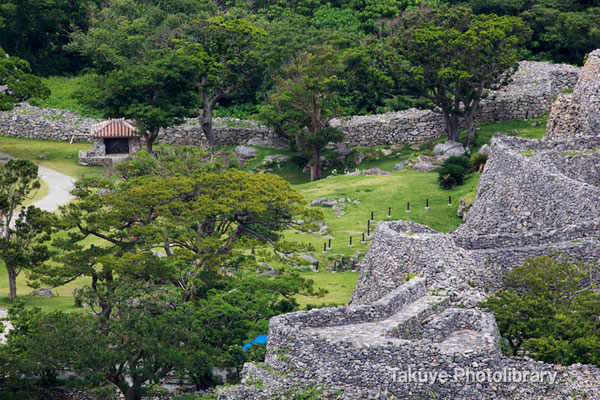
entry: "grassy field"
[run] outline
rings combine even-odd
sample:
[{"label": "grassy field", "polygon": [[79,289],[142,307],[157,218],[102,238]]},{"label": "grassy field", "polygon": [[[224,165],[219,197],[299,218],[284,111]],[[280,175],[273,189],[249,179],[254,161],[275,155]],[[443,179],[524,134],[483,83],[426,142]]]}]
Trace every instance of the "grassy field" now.
[{"label": "grassy field", "polygon": [[[78,163],[78,150],[91,149],[92,145],[86,142],[69,144],[68,142],[18,138],[6,136],[0,136],[0,152],[5,153],[17,158],[29,159],[39,165],[47,167],[79,179],[83,177],[99,177],[103,176],[103,168],[98,166],[90,167],[83,166]],[[40,155],[44,155],[46,159],[40,159]]]},{"label": "grassy field", "polygon": [[79,89],[84,79],[83,77],[47,77],[42,79],[44,83],[51,90],[51,94],[48,99],[33,99],[30,103],[35,106],[67,110],[75,112],[85,117],[90,117],[94,118],[99,117],[97,112],[87,107],[81,105],[74,96],[76,91]]}]

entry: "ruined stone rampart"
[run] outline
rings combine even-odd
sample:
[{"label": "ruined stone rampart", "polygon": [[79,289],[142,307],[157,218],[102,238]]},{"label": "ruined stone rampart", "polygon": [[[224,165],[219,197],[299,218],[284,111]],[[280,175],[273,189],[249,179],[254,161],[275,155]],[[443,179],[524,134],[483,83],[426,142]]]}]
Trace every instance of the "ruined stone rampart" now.
[{"label": "ruined stone rampart", "polygon": [[[526,359],[505,357],[501,354],[496,324],[492,315],[475,308],[486,294],[503,285],[503,276],[527,258],[558,251],[572,259],[595,260],[600,256],[600,188],[594,184],[600,165],[600,138],[578,138],[574,140],[549,142],[516,138],[498,134],[491,141],[488,163],[479,184],[477,196],[464,225],[449,234],[438,233],[430,228],[408,221],[380,222],[361,267],[360,276],[348,307],[327,308],[282,315],[271,319],[266,362],[268,372],[248,363],[244,369],[244,385],[219,391],[219,400],[248,399],[273,399],[286,390],[319,386],[327,387],[320,399],[409,399],[436,398],[442,400],[514,400],[582,398],[600,398],[600,371],[592,366],[562,367]],[[513,371],[547,377],[539,381],[484,380],[467,382],[456,374],[466,370],[481,376]],[[453,376],[449,381],[429,380],[405,381],[407,374],[420,372]],[[256,387],[257,379],[268,386]]]},{"label": "ruined stone rampart", "polygon": [[600,136],[600,50],[595,50],[589,54],[572,94],[567,94],[561,95],[553,105],[547,125],[546,135],[546,139],[564,139],[572,137],[591,136]]}]

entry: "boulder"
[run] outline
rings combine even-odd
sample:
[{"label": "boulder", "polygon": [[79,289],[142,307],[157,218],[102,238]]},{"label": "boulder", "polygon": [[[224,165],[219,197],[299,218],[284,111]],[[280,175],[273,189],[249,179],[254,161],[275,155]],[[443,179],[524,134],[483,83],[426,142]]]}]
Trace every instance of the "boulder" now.
[{"label": "boulder", "polygon": [[363,171],[363,175],[368,176],[376,175],[380,174],[381,170],[380,169],[375,167],[376,168],[371,168]]},{"label": "boulder", "polygon": [[54,295],[51,290],[52,289],[47,288],[44,288],[40,289],[34,290],[28,294],[30,296],[47,297],[47,298],[54,297]]},{"label": "boulder", "polygon": [[415,163],[412,168],[417,171],[426,172],[431,172],[436,170],[440,168],[443,162],[443,160],[447,158],[447,156],[429,156],[421,155],[417,157],[416,163]]},{"label": "boulder", "polygon": [[327,207],[333,207],[333,206],[338,204],[336,200],[329,200],[331,201],[326,201],[321,203],[322,206]]},{"label": "boulder", "polygon": [[434,147],[433,151],[436,155],[455,156],[465,156],[465,150],[461,143],[453,141],[446,141],[448,142],[438,144]]},{"label": "boulder", "polygon": [[407,164],[408,164],[408,160],[404,160],[394,166],[394,171],[396,171],[404,169]]},{"label": "boulder", "polygon": [[282,164],[288,161],[289,160],[289,156],[285,155],[279,155],[277,158],[276,162],[280,164]]},{"label": "boulder", "polygon": [[315,264],[319,261],[314,257],[310,255],[302,254],[299,256],[306,261],[312,264]]},{"label": "boulder", "polygon": [[361,171],[357,170],[358,171],[350,172],[346,173],[347,176],[359,176],[361,175]]},{"label": "boulder", "polygon": [[279,155],[268,155],[264,157],[263,160],[262,164],[269,164],[273,163],[277,160],[278,156]]},{"label": "boulder", "polygon": [[241,167],[245,166],[249,160],[256,156],[258,152],[257,150],[246,146],[237,146],[234,150],[234,152],[239,162]]},{"label": "boulder", "polygon": [[311,206],[315,206],[319,205],[324,202],[327,201],[327,198],[316,198],[311,202]]}]

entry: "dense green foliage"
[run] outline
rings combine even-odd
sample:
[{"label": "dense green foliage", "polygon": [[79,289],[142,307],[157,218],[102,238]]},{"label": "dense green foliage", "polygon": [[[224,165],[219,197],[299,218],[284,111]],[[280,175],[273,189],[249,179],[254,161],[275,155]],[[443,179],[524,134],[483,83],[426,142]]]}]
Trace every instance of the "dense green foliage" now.
[{"label": "dense green foliage", "polygon": [[463,184],[465,175],[471,171],[473,167],[472,161],[465,157],[452,156],[444,160],[444,161],[441,167],[438,171],[438,183],[442,189],[449,190]]},{"label": "dense green foliage", "polygon": [[9,287],[9,299],[15,299],[17,295],[16,290],[16,278],[21,272],[38,266],[50,258],[51,253],[47,245],[42,243],[50,240],[49,235],[53,228],[53,218],[52,214],[32,206],[23,209],[23,205],[26,200],[32,197],[36,190],[40,188],[37,165],[27,160],[10,160],[5,164],[0,166],[0,258],[4,263],[8,273]]},{"label": "dense green foliage", "polygon": [[521,46],[530,34],[519,18],[505,16],[501,17],[494,15],[473,15],[469,9],[461,8],[437,8],[432,10],[422,9],[386,23],[386,31],[390,38],[390,46],[404,56],[407,61],[401,66],[406,75],[404,89],[411,94],[427,99],[444,114],[449,140],[457,141],[461,118],[465,122],[467,130],[467,147],[475,139],[474,116],[481,100],[486,94],[485,89],[497,89],[508,83],[510,77],[506,73],[514,70],[519,59]]},{"label": "dense green foliage", "polygon": [[0,46],[0,111],[7,111],[12,110],[15,105],[23,101],[25,101],[33,97],[42,98],[47,98],[50,93],[48,88],[44,85],[40,79],[32,74],[29,63],[16,57],[9,57]]},{"label": "dense green foliage", "polygon": [[[197,148],[180,148],[173,152],[161,150],[152,155],[143,152],[136,160],[118,167],[118,182],[90,179],[79,182],[74,192],[77,199],[63,209],[59,225],[67,234],[54,236],[53,246],[61,250],[50,263],[31,263],[29,277],[40,284],[56,287],[82,277],[88,277],[90,283],[76,292],[79,302],[89,305],[93,312],[88,314],[55,312],[50,314],[18,308],[12,310],[12,319],[29,321],[25,327],[18,324],[9,337],[9,343],[17,358],[15,371],[49,377],[65,369],[75,371],[80,384],[93,388],[108,384],[117,389],[127,400],[138,400],[148,390],[147,381],[154,383],[173,373],[190,377],[198,389],[215,384],[212,367],[239,367],[245,358],[240,356],[240,345],[267,329],[269,317],[298,308],[297,294],[317,295],[311,284],[289,267],[270,272],[258,262],[277,261],[290,265],[300,262],[287,254],[307,247],[282,240],[282,232],[287,228],[315,229],[315,219],[323,217],[318,211],[305,208],[301,196],[279,177],[268,174],[261,175],[226,169],[222,164],[210,162],[210,156]],[[97,245],[84,244],[89,237],[95,238]],[[45,223],[47,229],[57,223]]]},{"label": "dense green foliage", "polygon": [[276,90],[269,96],[269,105],[262,110],[263,119],[277,128],[281,135],[293,140],[297,151],[308,160],[312,182],[321,178],[321,152],[328,143],[341,141],[343,134],[337,129],[329,126],[329,121],[342,113],[337,88],[341,86],[340,77],[344,67],[337,52],[329,47],[316,47],[308,51],[299,54],[297,58],[293,59],[283,72],[283,77],[277,80]]},{"label": "dense green foliage", "polygon": [[499,291],[481,304],[494,312],[501,335],[508,341],[514,354],[526,354],[538,360],[566,365],[581,363],[600,365],[600,319],[600,295],[594,291],[593,277],[597,275],[597,266],[589,264],[576,263],[557,257],[542,256],[534,259],[530,259],[509,273],[506,278],[507,290]]},{"label": "dense green foliage", "polygon": [[86,30],[89,25],[89,10],[103,3],[99,0],[0,0],[0,45],[12,56],[23,58],[30,63],[37,74],[50,75],[66,74],[78,71],[86,65],[86,60],[68,51],[64,46],[71,41],[70,35],[73,30],[79,29]]}]

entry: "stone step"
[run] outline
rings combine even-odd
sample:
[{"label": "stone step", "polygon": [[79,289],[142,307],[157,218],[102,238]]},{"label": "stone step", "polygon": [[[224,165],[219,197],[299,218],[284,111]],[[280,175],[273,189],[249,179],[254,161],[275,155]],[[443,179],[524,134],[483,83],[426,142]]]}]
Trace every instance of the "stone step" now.
[{"label": "stone step", "polygon": [[349,342],[358,347],[367,347],[386,344],[400,344],[410,338],[399,337],[401,333],[404,334],[405,330],[422,324],[423,320],[442,311],[446,306],[448,302],[446,297],[430,295],[426,295],[403,307],[400,311],[385,319],[373,322],[324,327],[314,328],[307,329],[307,333],[315,335],[331,342]]}]

